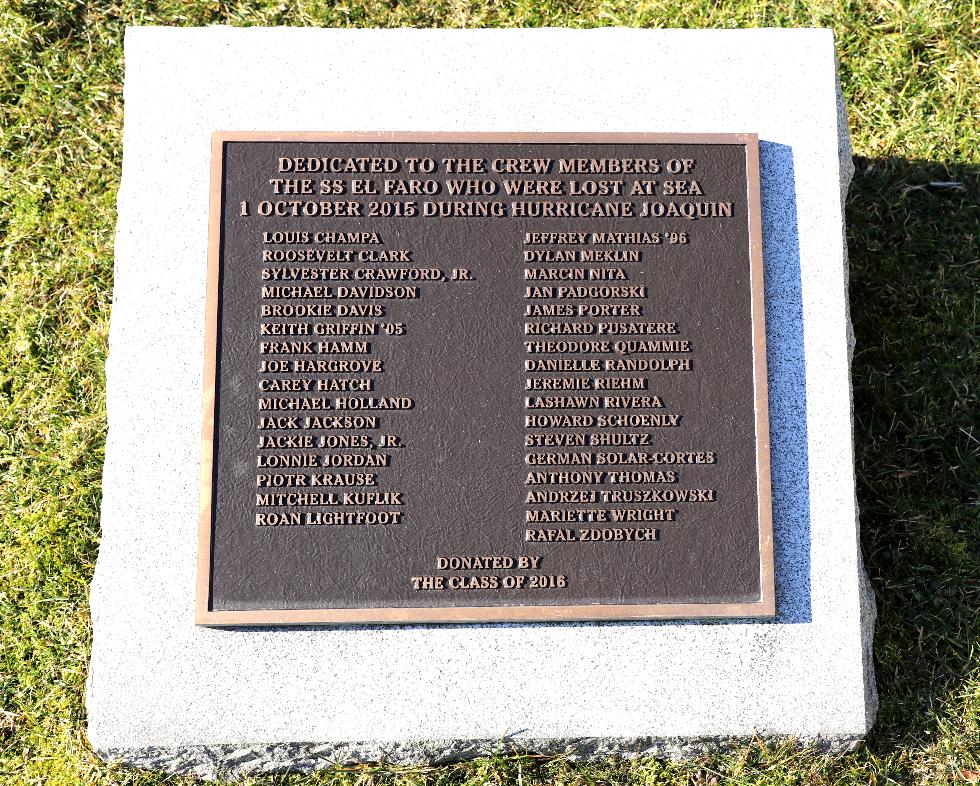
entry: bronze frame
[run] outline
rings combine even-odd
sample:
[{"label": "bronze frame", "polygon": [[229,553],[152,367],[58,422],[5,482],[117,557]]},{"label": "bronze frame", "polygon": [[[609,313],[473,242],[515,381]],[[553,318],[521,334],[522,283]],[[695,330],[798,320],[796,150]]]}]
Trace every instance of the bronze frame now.
[{"label": "bronze frame", "polygon": [[[776,613],[774,567],[762,235],[758,143],[758,134],[742,133],[545,133],[367,132],[355,133],[214,131],[212,143],[205,340],[204,386],[196,624],[210,626],[328,624],[401,624],[594,621],[705,618],[773,617]],[[343,142],[370,141],[419,142],[658,143],[679,143],[744,145],[746,150],[753,343],[757,482],[760,547],[760,602],[739,604],[705,603],[601,605],[354,608],[218,611],[210,609],[214,427],[222,209],[221,203],[224,143],[238,141],[302,141]]]}]

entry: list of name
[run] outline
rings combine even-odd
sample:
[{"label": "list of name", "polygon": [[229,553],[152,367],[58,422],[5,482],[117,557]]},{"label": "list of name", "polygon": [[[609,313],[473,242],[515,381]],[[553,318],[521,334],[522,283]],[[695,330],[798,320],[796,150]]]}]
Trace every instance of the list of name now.
[{"label": "list of name", "polygon": [[[411,249],[388,249],[377,232],[261,230],[261,253],[258,352],[258,446],[255,525],[264,526],[337,525],[399,525],[405,516],[405,493],[386,482],[386,473],[406,446],[404,436],[387,430],[386,414],[412,410],[416,402],[387,380],[385,351],[398,352],[398,341],[408,330],[405,322],[387,319],[391,301],[419,301],[424,285],[445,280],[442,270],[415,266]],[[289,189],[288,181],[273,180],[274,188]]]},{"label": "list of name", "polygon": [[634,232],[535,232],[524,233],[525,427],[527,503],[525,537],[527,542],[654,543],[661,538],[661,526],[676,523],[682,506],[716,502],[716,488],[691,486],[684,477],[683,466],[716,464],[716,451],[671,449],[671,432],[684,428],[685,414],[672,403],[663,381],[667,376],[691,374],[695,368],[695,347],[671,313],[671,302],[651,302],[648,277],[666,273],[661,247],[689,243],[688,233]]}]

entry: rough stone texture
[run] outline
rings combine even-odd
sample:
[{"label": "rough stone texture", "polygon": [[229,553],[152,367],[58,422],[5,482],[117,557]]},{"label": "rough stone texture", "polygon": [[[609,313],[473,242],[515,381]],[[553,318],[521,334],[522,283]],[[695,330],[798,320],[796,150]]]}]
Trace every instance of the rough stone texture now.
[{"label": "rough stone texture", "polygon": [[[124,151],[108,376],[109,431],[104,479],[103,540],[92,590],[94,641],[88,691],[89,739],[99,755],[131,765],[213,776],[321,767],[333,761],[444,761],[502,749],[527,749],[589,758],[612,753],[687,756],[746,737],[792,736],[833,751],[859,741],[873,721],[877,702],[870,656],[875,607],[863,573],[857,537],[849,376],[850,353],[842,201],[851,172],[846,121],[836,79],[832,34],[821,30],[694,31],[571,30],[397,31],[139,28],[127,32]],[[761,145],[778,616],[774,621],[678,622],[209,630],[193,625],[210,136],[212,129],[271,130],[759,132]]]},{"label": "rough stone texture", "polygon": [[[561,756],[573,761],[595,760],[614,755],[624,758],[653,757],[681,760],[732,747],[745,740],[738,737],[632,738],[522,739],[518,742],[507,737],[496,740],[435,740],[399,743],[358,742],[342,743],[300,743],[286,744],[186,746],[168,748],[112,749],[97,751],[103,758],[145,768],[161,769],[176,774],[191,775],[210,780],[219,780],[289,771],[306,773],[336,764],[347,765],[368,762],[384,762],[403,765],[448,763],[482,756],[531,751],[538,754]],[[852,749],[857,740],[814,738],[808,742],[816,749],[832,755]]]}]

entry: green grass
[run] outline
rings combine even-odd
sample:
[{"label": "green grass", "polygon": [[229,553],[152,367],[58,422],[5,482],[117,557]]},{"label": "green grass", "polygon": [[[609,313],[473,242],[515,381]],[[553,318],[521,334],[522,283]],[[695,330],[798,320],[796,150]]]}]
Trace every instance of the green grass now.
[{"label": "green grass", "polygon": [[[826,26],[835,28],[858,166],[847,208],[852,310],[859,345],[854,364],[858,490],[862,513],[862,542],[880,613],[875,649],[881,708],[876,728],[860,751],[829,759],[790,745],[755,745],[684,765],[644,761],[582,765],[530,757],[503,757],[438,768],[390,769],[364,767],[254,782],[304,784],[852,784],[942,784],[980,781],[980,344],[978,322],[980,199],[980,31],[974,2],[730,2],[637,0],[541,2],[351,0],[347,2],[35,2],[0,1],[0,514],[0,784],[156,784],[190,781],[106,767],[90,751],[84,738],[84,680],[90,640],[87,594],[97,547],[105,420],[103,376],[112,281],[112,237],[121,152],[122,35],[125,24],[306,24],[332,26]],[[947,188],[929,185],[937,180],[959,183]]]}]

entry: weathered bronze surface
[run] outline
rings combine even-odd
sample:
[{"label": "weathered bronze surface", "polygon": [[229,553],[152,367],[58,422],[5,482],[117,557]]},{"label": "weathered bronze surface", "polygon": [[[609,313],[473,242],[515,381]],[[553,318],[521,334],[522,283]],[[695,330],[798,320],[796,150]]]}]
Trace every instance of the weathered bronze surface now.
[{"label": "weathered bronze surface", "polygon": [[378,623],[768,616],[775,613],[757,140],[754,135],[518,134],[266,134],[218,132],[213,147],[198,614],[200,624]]}]

